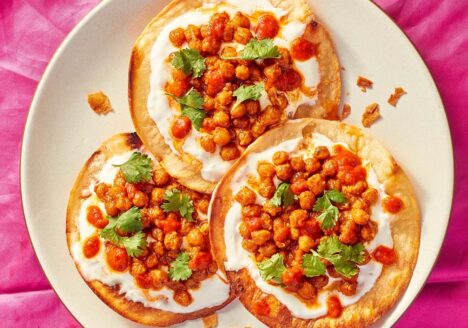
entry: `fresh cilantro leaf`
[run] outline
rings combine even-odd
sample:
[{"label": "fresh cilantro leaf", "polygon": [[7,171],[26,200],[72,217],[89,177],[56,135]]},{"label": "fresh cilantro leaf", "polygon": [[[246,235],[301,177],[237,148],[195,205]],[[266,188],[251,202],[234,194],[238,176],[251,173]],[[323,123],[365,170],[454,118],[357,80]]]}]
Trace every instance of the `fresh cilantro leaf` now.
[{"label": "fresh cilantro leaf", "polygon": [[[100,236],[103,238],[108,240],[117,246],[125,248],[129,256],[137,257],[141,255],[144,249],[147,245],[146,236],[142,231],[143,227],[141,221],[141,214],[139,208],[133,207],[116,218],[108,217],[109,222],[105,228],[101,231]],[[133,232],[138,232],[130,237],[122,237],[117,233],[116,228],[128,233]]]},{"label": "fresh cilantro leaf", "polygon": [[295,195],[291,192],[289,183],[284,183],[284,182],[279,184],[273,196],[270,201],[273,206],[278,207],[282,205],[284,206],[288,206],[293,204],[295,199]]},{"label": "fresh cilantro leaf", "polygon": [[147,246],[147,242],[145,234],[141,231],[129,237],[122,237],[121,239],[123,247],[125,247],[126,250],[128,255],[133,257],[137,257],[141,255],[146,247]]},{"label": "fresh cilantro leaf", "polygon": [[116,219],[116,227],[125,232],[131,233],[140,231],[143,229],[143,225],[141,221],[141,214],[140,210],[136,207],[132,207],[127,211],[119,215]]},{"label": "fresh cilantro leaf", "polygon": [[177,256],[176,260],[171,263],[169,271],[169,275],[171,279],[175,281],[186,280],[191,277],[192,273],[192,270],[190,269],[188,263],[189,265],[190,258],[188,254],[184,252],[182,252]]},{"label": "fresh cilantro leaf", "polygon": [[243,50],[242,49],[241,58],[245,60],[251,60],[273,58],[277,58],[281,57],[281,56],[278,50],[278,47],[274,44],[272,39],[265,39],[261,40],[255,39],[251,39]]},{"label": "fresh cilantro leaf", "polygon": [[197,131],[201,128],[203,121],[206,116],[206,112],[204,110],[190,107],[187,107],[182,109],[182,116],[185,116],[189,118]]},{"label": "fresh cilantro leaf", "polygon": [[317,211],[324,211],[316,219],[321,222],[321,226],[324,230],[332,228],[336,223],[338,219],[338,208],[332,204],[332,201],[336,203],[343,203],[347,201],[346,197],[342,193],[337,190],[330,190],[325,192],[323,196],[317,199],[312,210]]},{"label": "fresh cilantro leaf", "polygon": [[192,88],[192,89],[187,92],[183,97],[177,97],[171,94],[167,94],[177,101],[181,107],[181,114],[189,118],[196,129],[198,130],[202,127],[203,120],[206,116],[206,112],[202,109],[204,103],[203,96],[197,91]]},{"label": "fresh cilantro leaf", "polygon": [[322,238],[317,249],[317,254],[321,257],[331,262],[338,273],[346,277],[350,278],[358,273],[358,269],[356,264],[362,263],[364,260],[364,253],[365,249],[363,245],[359,243],[354,246],[342,244],[336,236],[331,236],[333,237]]},{"label": "fresh cilantro leaf", "polygon": [[117,222],[116,218],[108,217],[109,223],[101,230],[100,235],[103,238],[108,240],[112,243],[116,245],[120,245],[120,240],[121,236],[115,231],[115,227],[116,227]]},{"label": "fresh cilantro leaf", "polygon": [[336,203],[343,203],[347,201],[347,200],[343,193],[342,193],[337,190],[331,189],[333,190],[326,191],[325,194],[328,199]]},{"label": "fresh cilantro leaf", "polygon": [[264,89],[264,85],[263,83],[259,83],[257,84],[251,85],[249,86],[243,85],[238,88],[233,92],[233,97],[234,95],[237,99],[235,105],[234,103],[234,108],[238,106],[241,103],[245,101],[250,99],[253,100],[258,100],[261,96],[261,94]]},{"label": "fresh cilantro leaf", "polygon": [[115,167],[119,167],[122,172],[124,176],[126,181],[130,183],[136,183],[151,180],[153,172],[152,164],[152,160],[145,154],[138,152],[134,152],[129,159],[129,160],[122,164],[116,165],[117,164],[112,165]]},{"label": "fresh cilantro leaf", "polygon": [[258,269],[260,270],[260,274],[263,280],[267,281],[271,280],[279,284],[283,281],[281,278],[283,273],[285,269],[284,261],[284,257],[278,253],[275,254],[269,259],[263,261],[258,264]]},{"label": "fresh cilantro leaf", "polygon": [[338,208],[332,205],[331,205],[317,217],[317,220],[322,223],[321,224],[322,229],[326,230],[332,228],[336,223],[338,219]]},{"label": "fresh cilantro leaf", "polygon": [[187,75],[191,73],[196,78],[202,76],[202,75],[206,68],[205,61],[204,57],[195,49],[186,48],[176,52],[175,53],[171,62],[174,67],[183,71]]},{"label": "fresh cilantro leaf", "polygon": [[303,257],[302,269],[303,267],[304,271],[304,272],[307,277],[313,277],[323,275],[326,273],[326,269],[325,264],[321,262],[319,256],[315,254],[305,254]]},{"label": "fresh cilantro leaf", "polygon": [[181,216],[185,218],[189,222],[195,221],[194,220],[192,215],[194,211],[193,203],[191,199],[187,195],[183,193],[179,190],[174,188],[166,191],[164,195],[164,200],[167,201],[160,206],[166,212],[174,211],[175,212],[179,212]]}]

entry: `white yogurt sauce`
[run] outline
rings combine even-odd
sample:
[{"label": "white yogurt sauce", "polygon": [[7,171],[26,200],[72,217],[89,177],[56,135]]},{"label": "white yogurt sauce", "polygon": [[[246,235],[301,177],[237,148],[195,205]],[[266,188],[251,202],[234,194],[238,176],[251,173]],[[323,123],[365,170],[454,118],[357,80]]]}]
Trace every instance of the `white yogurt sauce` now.
[{"label": "white yogurt sauce", "polygon": [[[285,291],[282,287],[271,285],[262,279],[251,254],[242,247],[242,238],[238,232],[241,221],[241,205],[235,201],[225,218],[224,235],[226,247],[226,255],[225,270],[235,271],[245,268],[262,291],[274,296],[289,309],[294,316],[305,319],[311,319],[326,315],[327,311],[326,300],[331,293],[323,289],[318,296],[316,307],[309,307],[294,295]],[[379,200],[372,208],[372,220],[378,223],[379,228],[376,237],[371,243],[365,244],[367,249],[371,252],[377,245],[384,245],[392,247],[393,243],[389,222],[392,217],[381,209],[381,199],[386,196],[383,185],[377,179],[375,172],[369,165],[365,165],[368,171],[368,184],[379,191]],[[246,163],[232,179],[231,188],[234,194],[245,184],[248,175],[255,175],[258,161],[270,161],[275,151],[286,151],[290,153],[296,151],[302,138],[297,138],[286,141],[261,153],[255,153],[250,155]],[[360,270],[356,294],[352,296],[340,295],[340,299],[343,306],[347,306],[356,302],[373,287],[382,270],[382,264],[372,260],[367,265],[359,266]],[[324,135],[314,133],[312,140],[314,147],[321,146],[331,147],[336,144]],[[312,149],[306,149],[306,153],[312,153]],[[329,285],[335,280],[330,277]],[[305,150],[300,150],[301,154]]]},{"label": "white yogurt sauce", "polygon": [[[119,285],[119,294],[124,294],[126,299],[136,302],[140,302],[145,306],[176,313],[189,313],[205,308],[216,306],[225,302],[229,296],[230,287],[218,276],[223,276],[220,271],[208,279],[202,281],[199,289],[189,291],[194,301],[188,306],[182,306],[173,300],[173,291],[165,287],[158,291],[148,289],[149,299],[144,293],[136,284],[134,278],[128,271],[124,272],[111,271],[108,266],[105,260],[104,253],[103,240],[101,240],[101,247],[99,253],[94,257],[90,259],[86,258],[83,254],[82,241],[93,234],[98,230],[87,221],[86,209],[90,205],[98,205],[105,214],[105,208],[94,193],[89,198],[84,201],[81,207],[78,222],[78,227],[81,240],[72,245],[72,255],[76,262],[79,266],[84,277],[87,281],[97,280],[108,286],[112,286]],[[121,164],[128,160],[133,151],[116,156],[109,159],[104,166],[98,177],[98,182],[112,183],[118,170],[113,164]]]},{"label": "white yogurt sauce", "polygon": [[[228,0],[224,2],[213,2],[210,6],[181,15],[170,22],[162,29],[152,47],[150,59],[151,68],[150,83],[150,91],[147,106],[149,114],[157,126],[166,143],[174,153],[179,154],[178,150],[174,147],[174,141],[170,133],[170,126],[173,116],[178,115],[178,111],[170,106],[167,97],[164,93],[164,86],[170,79],[171,66],[165,61],[171,53],[180,49],[173,46],[169,39],[169,33],[175,28],[188,26],[190,24],[199,25],[208,23],[210,17],[214,10],[212,8],[217,5],[217,11],[225,11],[232,17],[238,10],[250,15],[257,11],[266,11],[273,12],[278,19],[284,16],[288,13],[282,9],[274,7],[268,0]],[[191,155],[202,163],[201,175],[205,180],[217,182],[233,163],[222,160],[219,154],[219,150],[214,153],[208,153],[201,146],[198,140],[200,133],[193,128],[191,132],[186,138],[182,146],[182,151]],[[280,35],[274,39],[274,43],[279,46],[289,48],[292,41],[303,34],[306,24],[296,21],[290,21],[284,25]],[[296,67],[301,70],[305,80],[306,86],[311,87],[316,86],[320,80],[317,60],[314,58],[302,63],[296,62]],[[289,104],[285,111],[290,118],[301,104],[315,104],[316,98],[310,98],[302,95],[294,98],[288,97]],[[264,91],[260,100],[262,108],[270,104],[268,97]]]}]

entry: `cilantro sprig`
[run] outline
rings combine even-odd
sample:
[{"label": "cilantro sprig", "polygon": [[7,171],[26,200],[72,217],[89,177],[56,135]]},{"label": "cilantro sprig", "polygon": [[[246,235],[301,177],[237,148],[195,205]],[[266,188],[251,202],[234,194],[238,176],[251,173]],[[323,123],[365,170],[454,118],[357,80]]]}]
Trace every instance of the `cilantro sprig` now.
[{"label": "cilantro sprig", "polygon": [[204,101],[203,97],[199,92],[192,88],[182,97],[178,97],[168,93],[167,94],[180,104],[181,108],[181,112],[182,116],[188,117],[191,121],[196,130],[198,130],[201,128],[203,121],[206,116],[206,113],[203,109]]},{"label": "cilantro sprig", "polygon": [[240,56],[236,57],[226,57],[221,59],[235,59],[252,60],[273,58],[277,58],[282,57],[276,45],[274,45],[273,40],[268,38],[260,40],[253,38],[247,44],[245,48],[241,51]]},{"label": "cilantro sprig", "polygon": [[[146,236],[142,231],[143,227],[141,220],[141,213],[139,209],[135,207],[133,207],[117,217],[108,217],[109,222],[100,233],[101,237],[120,247],[124,247],[126,250],[128,255],[134,257],[140,256],[147,245]],[[115,230],[117,229],[125,233],[135,233],[131,236],[127,237],[123,237]]]},{"label": "cilantro sprig", "polygon": [[194,222],[193,216],[194,210],[193,202],[187,195],[175,188],[170,190],[166,190],[164,197],[165,202],[160,207],[166,212],[170,212],[172,211],[177,212],[189,222]]},{"label": "cilantro sprig", "polygon": [[293,204],[295,199],[295,197],[290,188],[290,184],[284,182],[279,184],[273,196],[270,201],[271,204],[276,207],[283,206],[288,206]]},{"label": "cilantro sprig", "polygon": [[192,274],[192,270],[190,269],[189,264],[190,258],[188,254],[184,252],[182,252],[177,256],[176,260],[173,261],[170,266],[169,273],[170,278],[175,281],[186,280],[190,278]]},{"label": "cilantro sprig", "polygon": [[321,226],[324,230],[332,228],[336,223],[338,219],[338,207],[334,206],[332,202],[337,203],[343,203],[347,201],[346,197],[340,192],[336,190],[330,190],[325,192],[323,196],[317,199],[315,204],[313,210],[318,212],[322,212],[317,218],[318,221],[321,222]]},{"label": "cilantro sprig", "polygon": [[233,107],[235,108],[236,107],[241,103],[247,100],[258,100],[261,96],[262,92],[264,89],[264,85],[263,83],[260,83],[252,85],[249,86],[243,85],[238,88],[233,92],[233,96],[236,97],[236,102]]},{"label": "cilantro sprig", "polygon": [[151,180],[153,172],[152,165],[152,161],[149,156],[140,152],[134,152],[129,159],[129,160],[121,164],[114,164],[113,167],[119,167],[123,174],[127,182],[134,183]]},{"label": "cilantro sprig", "polygon": [[319,260],[322,258],[332,263],[336,271],[343,276],[350,278],[356,275],[358,272],[357,264],[360,264],[364,262],[364,255],[365,249],[363,244],[359,243],[355,245],[346,245],[340,242],[337,236],[332,236],[330,237],[322,238],[316,252],[312,250],[312,254],[305,254],[303,257],[303,262],[302,266],[307,277],[312,277],[325,274],[326,269],[324,264]]},{"label": "cilantro sprig", "polygon": [[279,284],[283,283],[282,282],[282,274],[286,268],[284,264],[284,256],[277,253],[270,258],[261,262],[257,265],[261,276],[263,280],[268,281],[273,281]]},{"label": "cilantro sprig", "polygon": [[187,75],[191,74],[196,78],[202,76],[206,68],[205,61],[204,57],[196,50],[191,48],[187,48],[179,51],[175,52],[173,57],[171,63],[174,67],[183,71]]}]

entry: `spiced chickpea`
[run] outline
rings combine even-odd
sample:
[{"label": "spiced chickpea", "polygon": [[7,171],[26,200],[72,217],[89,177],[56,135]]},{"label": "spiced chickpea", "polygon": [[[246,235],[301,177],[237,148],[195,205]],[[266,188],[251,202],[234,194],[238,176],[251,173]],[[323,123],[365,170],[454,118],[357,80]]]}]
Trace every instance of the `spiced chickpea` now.
[{"label": "spiced chickpea", "polygon": [[306,221],[309,217],[307,211],[302,209],[296,209],[298,210],[294,210],[290,213],[289,218],[290,226],[293,227],[303,227]]},{"label": "spiced chickpea", "polygon": [[257,114],[260,110],[260,105],[259,101],[249,100],[247,101],[245,101],[244,104],[245,104],[247,113],[252,116]]},{"label": "spiced chickpea", "polygon": [[244,103],[240,103],[239,105],[233,106],[232,107],[230,111],[231,118],[233,118],[233,119],[241,117],[246,114],[247,110],[245,105]]},{"label": "spiced chickpea", "polygon": [[277,251],[277,248],[275,244],[270,240],[269,240],[262,246],[258,248],[258,252],[262,255],[263,258],[269,258],[274,255]]},{"label": "spiced chickpea", "polygon": [[119,210],[116,205],[117,204],[113,201],[107,201],[104,203],[106,212],[109,216],[114,216],[118,215],[119,211]]},{"label": "spiced chickpea", "polygon": [[208,24],[204,24],[200,25],[200,33],[202,38],[207,38],[205,37],[211,36],[211,32],[210,27]]},{"label": "spiced chickpea", "polygon": [[232,22],[233,21],[229,21],[226,25],[223,34],[223,41],[226,42],[231,42],[233,39],[236,27]]},{"label": "spiced chickpea", "polygon": [[353,282],[341,281],[339,288],[340,292],[345,295],[347,296],[351,296],[356,294],[357,284],[357,282]]},{"label": "spiced chickpea", "polygon": [[169,250],[174,250],[174,251],[179,249],[181,245],[182,241],[182,240],[178,234],[174,231],[165,235],[164,242],[164,246]]},{"label": "spiced chickpea", "polygon": [[151,193],[151,203],[155,205],[158,205],[162,203],[164,199],[165,189],[161,188],[154,188]]},{"label": "spiced chickpea", "polygon": [[258,187],[258,193],[263,197],[267,198],[271,198],[274,194],[276,190],[276,186],[275,185],[271,179],[262,179],[259,184]]},{"label": "spiced chickpea", "polygon": [[193,39],[189,41],[188,42],[189,48],[195,49],[196,50],[200,52],[202,51],[202,41],[199,39]]},{"label": "spiced chickpea", "polygon": [[265,132],[266,128],[266,126],[262,123],[260,121],[256,120],[252,125],[251,130],[252,135],[256,138],[257,138]]},{"label": "spiced chickpea", "polygon": [[365,211],[361,209],[357,208],[353,208],[351,211],[351,216],[355,223],[362,225],[366,224],[369,220],[370,219],[370,215]]},{"label": "spiced chickpea", "polygon": [[234,40],[238,43],[244,44],[244,45],[248,43],[252,37],[253,37],[251,32],[248,28],[238,27],[237,27],[234,33]]},{"label": "spiced chickpea", "polygon": [[201,45],[201,49],[204,53],[213,55],[218,53],[219,50],[221,46],[221,42],[217,39],[211,36],[206,36],[208,37],[203,38]]},{"label": "spiced chickpea", "polygon": [[196,202],[196,207],[201,213],[206,214],[207,214],[209,205],[209,198],[202,198]]},{"label": "spiced chickpea", "polygon": [[236,13],[232,19],[233,20],[231,20],[234,26],[237,27],[250,28],[250,21],[248,17],[244,14],[240,12],[236,12]]},{"label": "spiced chickpea", "polygon": [[176,47],[180,47],[185,43],[186,39],[184,29],[180,28],[176,28],[169,33],[169,39],[174,46]]},{"label": "spiced chickpea", "polygon": [[213,111],[215,107],[215,100],[214,98],[207,95],[204,95],[204,101],[203,108],[207,111]]},{"label": "spiced chickpea", "polygon": [[200,144],[204,150],[210,153],[214,153],[216,150],[216,144],[213,139],[213,138],[210,134],[204,133],[200,135]]},{"label": "spiced chickpea", "polygon": [[235,197],[236,201],[240,203],[243,207],[244,206],[255,204],[256,200],[256,195],[254,191],[248,187],[244,186],[238,191],[238,192]]},{"label": "spiced chickpea", "polygon": [[216,127],[214,131],[213,132],[213,141],[217,144],[221,146],[227,145],[230,141],[231,140],[231,136],[229,132],[226,128],[222,127]]},{"label": "spiced chickpea", "polygon": [[272,160],[275,165],[279,165],[287,163],[289,160],[289,155],[287,152],[283,151],[278,151],[274,153],[273,156]]},{"label": "spiced chickpea", "polygon": [[228,61],[222,60],[219,65],[219,69],[225,78],[226,80],[230,80],[234,78],[235,74],[235,66]]},{"label": "spiced chickpea", "polygon": [[215,125],[214,121],[212,117],[206,117],[203,121],[202,126],[205,131],[213,131],[216,127],[216,123]]},{"label": "spiced chickpea", "polygon": [[320,161],[316,158],[309,158],[305,159],[305,168],[307,172],[313,174],[319,171],[321,167],[321,165]]},{"label": "spiced chickpea", "polygon": [[280,76],[282,72],[280,67],[276,64],[265,67],[263,70],[263,72],[268,81],[275,81]]},{"label": "spiced chickpea", "polygon": [[242,216],[247,218],[252,217],[260,217],[260,216],[262,212],[262,207],[258,205],[248,205],[242,207]]},{"label": "spiced chickpea", "polygon": [[370,220],[369,219],[368,223],[362,226],[361,225],[360,233],[361,239],[364,241],[370,241],[374,239],[377,232],[378,228],[376,223]]},{"label": "spiced chickpea", "polygon": [[300,288],[297,291],[300,297],[306,300],[312,300],[316,298],[316,290],[314,286],[310,283],[308,282],[304,282]]},{"label": "spiced chickpea", "polygon": [[279,108],[275,106],[269,105],[262,111],[259,117],[260,122],[267,126],[276,124],[280,122],[281,118],[282,112]]},{"label": "spiced chickpea", "polygon": [[361,196],[368,205],[371,205],[377,202],[378,198],[378,193],[377,189],[370,187],[368,189],[363,192]]},{"label": "spiced chickpea", "polygon": [[243,147],[245,147],[252,143],[253,139],[254,139],[252,134],[249,130],[239,129],[235,131],[236,132],[238,144]]},{"label": "spiced chickpea", "polygon": [[322,166],[322,174],[328,177],[332,177],[336,175],[338,169],[338,165],[336,161],[332,159],[328,159],[326,160],[325,160]]},{"label": "spiced chickpea", "polygon": [[305,210],[312,210],[313,207],[315,203],[315,194],[308,190],[301,193],[300,192],[299,199],[299,203],[301,208]]},{"label": "spiced chickpea", "polygon": [[276,174],[275,166],[272,164],[268,162],[260,162],[257,166],[257,171],[259,175],[261,178],[265,178],[272,179]]},{"label": "spiced chickpea", "polygon": [[330,157],[330,153],[327,147],[323,146],[317,146],[314,152],[314,157],[318,159],[323,161],[324,160]]},{"label": "spiced chickpea", "polygon": [[264,245],[266,242],[272,238],[271,232],[267,230],[257,230],[259,231],[254,231],[251,233],[251,237],[252,241],[255,245],[260,246]]},{"label": "spiced chickpea", "polygon": [[231,46],[226,46],[221,49],[221,57],[229,58],[232,57],[236,57],[237,55],[237,53],[236,48],[235,48]]},{"label": "spiced chickpea", "polygon": [[149,199],[147,195],[143,192],[141,191],[137,191],[134,196],[132,200],[134,206],[135,205],[137,207],[142,208],[148,205]]},{"label": "spiced chickpea", "polygon": [[244,116],[232,120],[232,124],[235,128],[244,129],[249,129],[250,125],[250,120],[248,116],[244,115]]},{"label": "spiced chickpea", "polygon": [[214,115],[213,116],[213,120],[216,125],[220,127],[227,128],[229,127],[230,123],[230,117],[228,113],[221,111],[215,111]]},{"label": "spiced chickpea", "polygon": [[204,241],[204,236],[201,232],[200,230],[195,228],[190,231],[187,236],[187,242],[192,246],[200,246],[204,244],[205,240]]},{"label": "spiced chickpea", "polygon": [[190,42],[190,41],[197,40],[201,38],[200,28],[197,26],[191,24],[187,26],[184,31],[185,39]]},{"label": "spiced chickpea", "polygon": [[240,158],[240,152],[236,145],[234,144],[229,144],[227,145],[222,147],[220,153],[221,158],[226,161],[229,161],[237,159],[239,156]]},{"label": "spiced chickpea", "polygon": [[311,248],[315,246],[314,240],[309,236],[305,235],[301,236],[300,236],[298,240],[298,248],[302,251],[306,253],[310,251]]},{"label": "spiced chickpea", "polygon": [[235,75],[239,80],[243,81],[247,80],[250,76],[250,72],[248,66],[244,65],[238,65],[235,69]]},{"label": "spiced chickpea", "polygon": [[156,186],[161,187],[168,183],[170,176],[166,171],[165,169],[160,166],[153,171],[153,175],[152,179]]},{"label": "spiced chickpea", "polygon": [[178,290],[174,292],[174,300],[179,304],[183,306],[187,306],[191,304],[192,302],[192,298],[189,292],[184,290]]},{"label": "spiced chickpea", "polygon": [[132,199],[131,201],[128,197],[122,196],[119,195],[115,200],[115,204],[117,208],[121,211],[125,211],[129,210],[132,206]]},{"label": "spiced chickpea", "polygon": [[275,168],[276,174],[279,179],[286,182],[290,180],[294,173],[294,172],[290,164],[284,164],[280,165],[277,165]]},{"label": "spiced chickpea", "polygon": [[293,156],[290,160],[290,163],[292,167],[295,171],[304,171],[305,169],[305,163],[302,157],[298,156],[294,157]]},{"label": "spiced chickpea", "polygon": [[274,206],[270,201],[266,201],[263,206],[263,211],[264,211],[268,214],[273,217],[280,215],[282,212],[282,207]]},{"label": "spiced chickpea", "polygon": [[317,197],[318,196],[324,192],[326,186],[326,182],[320,174],[315,174],[308,178],[307,183],[310,191],[314,193]]},{"label": "spiced chickpea", "polygon": [[352,220],[345,220],[340,226],[340,232],[339,239],[342,243],[347,244],[354,244],[357,242],[358,234],[358,225]]}]

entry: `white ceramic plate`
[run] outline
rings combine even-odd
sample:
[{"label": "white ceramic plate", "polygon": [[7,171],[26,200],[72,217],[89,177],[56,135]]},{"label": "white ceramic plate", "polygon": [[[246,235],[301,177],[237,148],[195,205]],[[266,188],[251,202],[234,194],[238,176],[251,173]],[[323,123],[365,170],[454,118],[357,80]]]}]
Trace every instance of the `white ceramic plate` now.
[{"label": "white ceramic plate", "polygon": [[[114,312],[98,299],[80,277],[68,252],[65,235],[65,215],[69,192],[76,177],[85,160],[95,151],[103,140],[116,133],[133,130],[127,103],[127,71],[132,44],[145,25],[169,1],[145,0],[109,0],[101,3],[73,30],[55,55],[39,85],[30,110],[23,141],[21,168],[21,182],[24,212],[31,239],[42,267],[55,290],[65,305],[84,327],[107,327],[138,326]],[[360,126],[360,115],[365,106],[375,101],[380,103],[383,118],[369,130],[392,152],[413,182],[422,212],[422,234],[419,259],[411,282],[404,296],[389,314],[378,322],[377,326],[390,326],[402,315],[421,289],[435,262],[446,231],[451,206],[453,183],[453,161],[451,140],[443,105],[431,76],[417,52],[399,28],[375,4],[365,0],[310,0],[312,6],[331,33],[344,69],[344,101],[352,105],[352,114],[346,122]],[[263,326],[237,302],[220,311],[220,327]],[[115,112],[103,117],[97,116],[87,107],[87,93],[102,89],[111,99]],[[385,102],[396,86],[403,86],[408,94],[401,99],[396,110]],[[374,80],[374,89],[363,94],[355,85],[358,74]],[[202,327],[200,320],[185,325]]]}]

